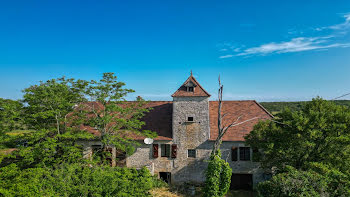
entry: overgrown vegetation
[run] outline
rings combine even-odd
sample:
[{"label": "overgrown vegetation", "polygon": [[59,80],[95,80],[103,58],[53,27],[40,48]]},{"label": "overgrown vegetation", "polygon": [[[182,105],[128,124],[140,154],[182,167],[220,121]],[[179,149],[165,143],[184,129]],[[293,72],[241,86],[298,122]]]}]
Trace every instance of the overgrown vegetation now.
[{"label": "overgrown vegetation", "polygon": [[14,164],[9,165],[0,169],[0,182],[1,186],[0,190],[0,194],[4,196],[122,196],[151,196],[149,190],[154,187],[154,182],[153,178],[148,170],[144,168],[140,170],[105,166],[100,166],[90,167],[86,165],[76,163],[74,164],[65,164],[56,166],[53,168],[46,168],[44,167],[21,169]]},{"label": "overgrown vegetation", "polygon": [[262,121],[255,125],[254,130],[246,137],[246,141],[253,149],[260,150],[255,154],[261,162],[264,168],[271,169],[275,176],[269,181],[262,183],[258,186],[260,196],[350,196],[349,178],[350,172],[350,111],[349,107],[337,104],[331,101],[327,101],[320,98],[316,98],[306,104],[299,110],[293,111],[287,108],[278,113],[275,120]]},{"label": "overgrown vegetation", "polygon": [[206,171],[206,178],[205,185],[203,189],[203,196],[206,197],[222,197],[226,195],[228,191],[230,186],[230,182],[232,173],[232,169],[229,165],[229,163],[222,159],[221,158],[221,154],[219,149],[217,154],[212,154],[208,164],[208,167]]},{"label": "overgrown vegetation", "polygon": [[[149,171],[145,168],[140,170],[121,168],[111,168],[109,163],[105,162],[94,153],[93,160],[83,158],[83,147],[76,142],[83,140],[97,139],[102,141],[104,147],[113,146],[122,151],[132,152],[132,145],[138,144],[128,135],[155,136],[154,132],[141,130],[144,122],[140,121],[143,115],[148,110],[143,108],[145,101],[139,98],[131,105],[125,105],[124,98],[132,90],[123,88],[124,83],[117,81],[117,77],[112,73],[105,73],[100,81],[88,81],[62,78],[49,80],[25,89],[23,99],[18,101],[0,98],[0,196],[150,196],[149,190],[154,187],[165,186],[161,181],[151,176]],[[101,133],[101,138],[85,131],[84,127],[97,128]],[[101,106],[101,108],[86,108],[86,106],[96,106],[91,103]]]}]

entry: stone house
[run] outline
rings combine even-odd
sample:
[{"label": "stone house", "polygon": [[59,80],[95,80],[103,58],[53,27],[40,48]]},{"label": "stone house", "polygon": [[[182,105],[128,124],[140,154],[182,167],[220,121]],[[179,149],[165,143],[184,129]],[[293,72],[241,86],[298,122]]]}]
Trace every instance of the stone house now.
[{"label": "stone house", "polygon": [[[172,96],[173,101],[150,101],[146,107],[152,107],[151,111],[147,113],[143,119],[146,124],[144,129],[152,130],[158,134],[152,144],[145,144],[142,138],[138,138],[141,144],[132,155],[126,157],[122,154],[118,154],[115,149],[111,149],[113,166],[116,164],[115,158],[117,158],[117,164],[122,164],[128,167],[140,168],[145,166],[149,168],[152,173],[157,175],[168,183],[177,184],[187,182],[201,183],[205,181],[205,176],[204,172],[207,166],[207,162],[215,140],[218,134],[217,121],[218,101],[209,101],[210,95],[198,82],[192,74]],[[223,142],[221,146],[222,158],[228,161],[233,171],[231,187],[239,189],[250,189],[257,183],[267,178],[268,175],[259,167],[259,163],[252,161],[253,150],[244,143],[244,136],[250,132],[258,121],[262,119],[269,119],[273,116],[254,100],[248,100],[246,101],[223,101],[222,107],[223,113],[228,113],[225,119],[229,122],[235,121],[240,116],[242,121],[256,117],[258,118],[253,120],[229,129],[223,138]],[[90,141],[84,143],[86,156],[90,156],[94,148],[99,146],[99,141]]]}]

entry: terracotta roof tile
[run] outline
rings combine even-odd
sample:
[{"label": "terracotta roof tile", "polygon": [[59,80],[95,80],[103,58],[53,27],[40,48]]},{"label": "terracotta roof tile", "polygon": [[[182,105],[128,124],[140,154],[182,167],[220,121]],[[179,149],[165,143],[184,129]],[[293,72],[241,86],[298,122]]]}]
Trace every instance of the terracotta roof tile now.
[{"label": "terracotta roof tile", "polygon": [[[147,113],[145,115],[141,120],[145,122],[145,126],[141,130],[150,130],[157,133],[158,137],[154,140],[172,140],[172,101],[150,101],[143,107],[148,108],[153,108]],[[96,136],[101,136],[101,133],[96,129],[89,126],[81,125],[79,129],[85,130],[90,133]],[[103,108],[103,105],[99,104],[95,102],[90,102],[88,103],[84,103],[90,106],[94,106],[98,108]],[[127,136],[134,138],[136,140],[142,140],[146,137],[131,134]],[[129,101],[124,103],[126,104],[134,101]]]},{"label": "terracotta roof tile", "polygon": [[[223,137],[223,141],[245,141],[244,136],[248,134],[253,128],[256,123],[260,120],[267,119],[271,119],[273,116],[260,105],[255,101],[223,101],[222,106],[222,113],[228,113],[223,120],[223,124],[226,125],[237,120],[238,117],[241,116],[239,122],[253,118],[258,116],[258,118],[248,122],[242,124],[235,127],[231,127]],[[218,114],[218,101],[210,101],[209,105],[210,127],[210,140],[216,140],[218,133],[218,125],[217,127],[218,121],[217,122]]]},{"label": "terracotta roof tile", "polygon": [[158,136],[155,140],[171,140],[172,138],[172,116],[173,106],[171,101],[150,101],[145,107],[149,108],[149,107],[153,108],[149,111],[151,112],[146,113],[142,120],[146,123],[144,127],[142,128],[145,130],[150,130],[155,132],[159,135]]}]

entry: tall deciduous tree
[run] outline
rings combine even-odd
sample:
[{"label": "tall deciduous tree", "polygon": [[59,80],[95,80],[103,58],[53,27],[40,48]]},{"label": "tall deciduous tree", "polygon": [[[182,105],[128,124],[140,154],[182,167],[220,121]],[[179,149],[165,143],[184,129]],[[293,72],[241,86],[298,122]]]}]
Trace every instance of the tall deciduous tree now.
[{"label": "tall deciduous tree", "polygon": [[304,105],[300,111],[292,111],[288,109],[284,110],[276,116],[279,121],[262,121],[257,124],[254,129],[246,138],[246,142],[252,147],[261,150],[259,159],[265,167],[281,169],[288,165],[298,169],[307,169],[311,163],[320,163],[338,169],[344,173],[349,174],[350,166],[350,111],[348,107],[337,105],[331,101],[327,101],[320,98],[316,98]]},{"label": "tall deciduous tree", "polygon": [[33,129],[55,129],[58,134],[62,133],[65,129],[65,123],[67,123],[66,116],[69,112],[73,111],[73,107],[78,104],[86,100],[84,93],[87,86],[88,82],[81,80],[67,79],[63,77],[58,79],[52,79],[45,82],[42,82],[38,85],[33,85],[23,90],[24,94],[24,98],[23,101],[26,105],[25,110],[27,117],[27,121]]},{"label": "tall deciduous tree", "polygon": [[156,137],[156,134],[148,130],[142,130],[142,126],[145,124],[141,119],[149,109],[148,109],[143,106],[147,103],[139,96],[135,102],[129,102],[125,101],[125,96],[129,93],[135,92],[133,90],[124,88],[125,83],[118,81],[114,73],[104,73],[102,79],[98,81],[91,81],[86,94],[89,96],[90,102],[81,105],[77,111],[83,113],[83,123],[97,130],[101,133],[101,139],[104,146],[105,147],[113,145],[118,149],[123,150],[128,152],[132,152],[135,141],[132,137],[139,136]]}]

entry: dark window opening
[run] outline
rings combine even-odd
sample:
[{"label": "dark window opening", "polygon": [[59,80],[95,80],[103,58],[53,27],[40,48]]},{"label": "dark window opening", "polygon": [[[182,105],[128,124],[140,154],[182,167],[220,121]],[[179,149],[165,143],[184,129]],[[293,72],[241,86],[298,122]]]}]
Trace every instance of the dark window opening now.
[{"label": "dark window opening", "polygon": [[188,149],[188,157],[191,158],[189,157],[193,158],[196,158],[196,150],[194,149]]},{"label": "dark window opening", "polygon": [[171,173],[169,172],[159,172],[159,178],[165,182],[169,184],[171,183]]},{"label": "dark window opening", "polygon": [[117,166],[121,167],[126,166],[126,152],[119,150],[117,150],[116,153],[116,166]]},{"label": "dark window opening", "polygon": [[194,117],[189,117],[188,116],[187,121],[192,122],[194,121]]},{"label": "dark window opening", "polygon": [[188,87],[188,92],[194,92],[194,87]]},{"label": "dark window opening", "polygon": [[253,179],[252,174],[232,174],[231,181],[230,189],[237,190],[252,190],[253,183]]},{"label": "dark window opening", "polygon": [[232,147],[231,152],[232,161],[237,161],[238,153],[238,148],[236,147]]},{"label": "dark window opening", "polygon": [[240,160],[245,161],[250,161],[250,147],[241,147],[239,148],[240,154]]},{"label": "dark window opening", "polygon": [[100,155],[98,156],[102,155],[102,150],[103,152],[102,147],[101,145],[92,145],[92,151],[94,155]]},{"label": "dark window opening", "polygon": [[170,157],[170,144],[161,144],[161,157]]}]

